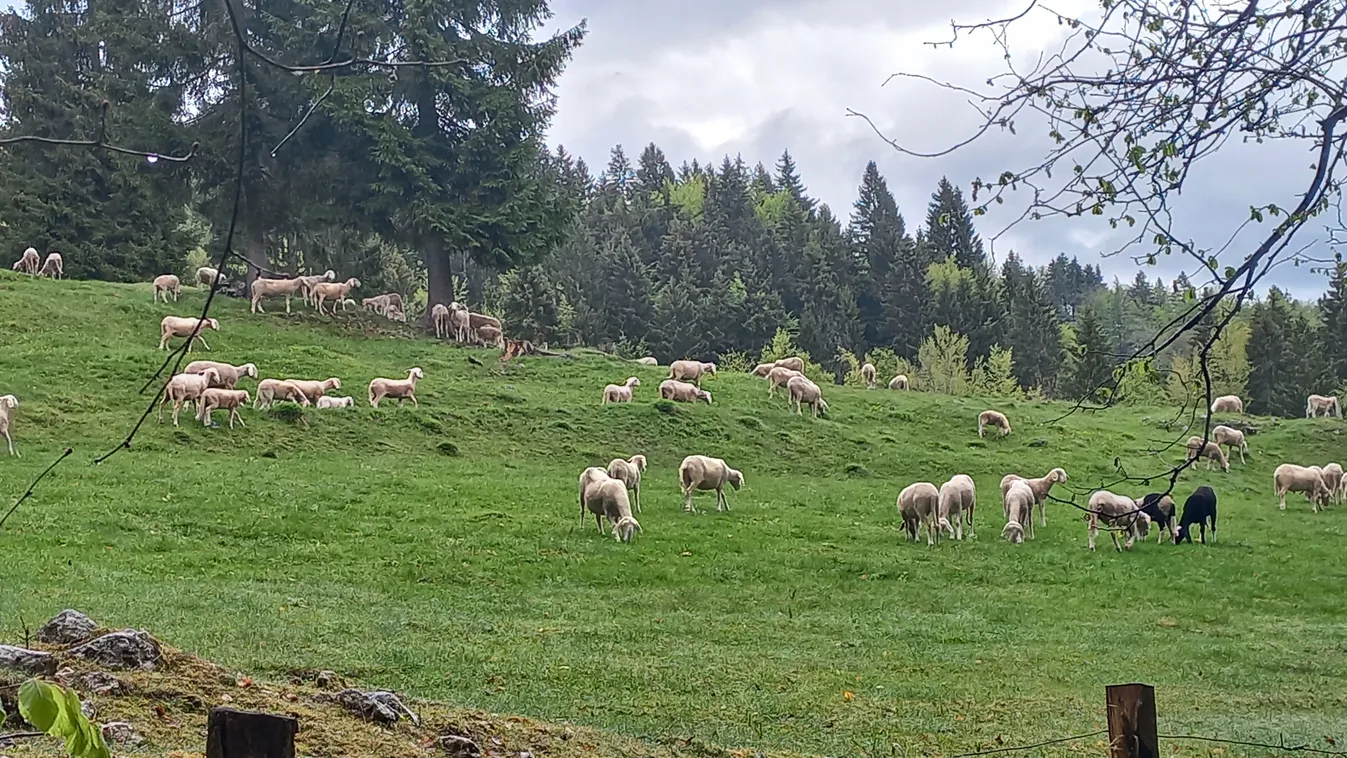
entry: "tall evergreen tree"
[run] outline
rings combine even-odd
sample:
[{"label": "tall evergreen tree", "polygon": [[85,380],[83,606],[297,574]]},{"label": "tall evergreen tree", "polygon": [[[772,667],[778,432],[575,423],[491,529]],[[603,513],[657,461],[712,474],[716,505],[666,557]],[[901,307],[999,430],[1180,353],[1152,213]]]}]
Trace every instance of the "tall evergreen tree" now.
[{"label": "tall evergreen tree", "polygon": [[1106,388],[1116,364],[1111,342],[1104,324],[1095,308],[1087,305],[1078,311],[1074,350],[1065,389],[1069,397],[1091,401],[1101,400],[1100,390]]},{"label": "tall evergreen tree", "polygon": [[1306,378],[1311,371],[1303,351],[1305,336],[1310,330],[1307,320],[1299,314],[1282,291],[1274,287],[1269,290],[1266,300],[1253,306],[1247,355],[1251,369],[1247,385],[1249,401],[1248,409],[1250,413],[1295,417],[1303,414],[1304,399],[1308,393]]},{"label": "tall evergreen tree", "polygon": [[1015,358],[1014,371],[1021,386],[1025,388],[1039,387],[1049,391],[1054,390],[1062,367],[1063,353],[1060,328],[1057,313],[1041,277],[1034,271],[1025,267],[1015,253],[1011,251],[1002,267],[1004,308],[1006,315],[1003,344],[1012,349]]},{"label": "tall evergreen tree", "polygon": [[1328,290],[1319,300],[1318,307],[1321,325],[1321,352],[1326,360],[1326,373],[1334,389],[1342,387],[1347,381],[1347,264],[1339,260],[1334,265],[1331,271]]},{"label": "tall evergreen tree", "polygon": [[867,163],[854,207],[848,232],[855,258],[857,304],[863,330],[864,350],[882,346],[891,347],[902,357],[914,359],[925,335],[922,306],[926,293],[925,280],[926,268],[919,259],[916,245],[907,235],[905,222],[889,189],[875,162]]},{"label": "tall evergreen tree", "polygon": [[927,240],[935,262],[952,256],[961,268],[978,271],[987,269],[989,265],[981,240],[974,229],[973,218],[960,189],[942,177],[929,205],[925,229]]},{"label": "tall evergreen tree", "polygon": [[783,152],[776,165],[776,176],[775,185],[780,189],[790,194],[808,214],[812,214],[816,206],[816,201],[808,196],[804,185],[799,175],[798,169],[788,150]]}]

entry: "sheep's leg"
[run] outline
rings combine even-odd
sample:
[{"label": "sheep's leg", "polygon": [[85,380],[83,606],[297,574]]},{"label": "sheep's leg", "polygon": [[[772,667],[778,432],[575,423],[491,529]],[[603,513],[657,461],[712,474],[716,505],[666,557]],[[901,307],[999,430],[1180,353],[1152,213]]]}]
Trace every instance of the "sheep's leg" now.
[{"label": "sheep's leg", "polygon": [[639,483],[633,488],[634,496],[634,502],[637,513],[641,513],[641,510],[639,494]]},{"label": "sheep's leg", "polygon": [[179,413],[184,402],[175,399],[172,417],[173,424],[175,427],[179,425]]},{"label": "sheep's leg", "polygon": [[6,428],[2,430],[7,441],[9,454],[13,456],[19,457],[14,446],[9,430]]},{"label": "sheep's leg", "polygon": [[1279,509],[1283,511],[1286,509],[1285,496],[1286,493],[1283,491],[1278,492],[1279,500]]},{"label": "sheep's leg", "polygon": [[1090,551],[1095,551],[1095,540],[1098,529],[1096,524],[1091,523],[1088,528],[1088,546]]},{"label": "sheep's leg", "polygon": [[602,523],[603,515],[599,513],[595,513],[596,523],[598,531],[601,535],[606,534]]},{"label": "sheep's leg", "polygon": [[696,511],[692,501],[692,494],[690,489],[684,489],[685,512],[695,513]]},{"label": "sheep's leg", "polygon": [[419,408],[419,404],[414,395],[410,393],[406,397],[413,402],[414,406]]},{"label": "sheep's leg", "polygon": [[288,316],[291,312],[291,295],[287,294],[286,297],[286,312]]},{"label": "sheep's leg", "polygon": [[241,427],[246,428],[246,426],[237,408],[232,408],[230,415],[230,429],[234,429],[234,423],[236,417]]},{"label": "sheep's leg", "polygon": [[1121,544],[1118,539],[1116,531],[1110,530],[1109,533],[1112,539],[1116,552],[1122,552]]},{"label": "sheep's leg", "polygon": [[211,351],[211,349],[202,336],[199,332],[195,335],[195,339],[201,342],[204,348]]}]

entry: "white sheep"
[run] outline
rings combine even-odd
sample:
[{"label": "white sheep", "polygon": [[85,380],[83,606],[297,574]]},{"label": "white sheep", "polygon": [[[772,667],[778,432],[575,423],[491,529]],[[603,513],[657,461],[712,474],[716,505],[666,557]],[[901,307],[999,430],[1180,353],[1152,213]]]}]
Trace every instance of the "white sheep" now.
[{"label": "white sheep", "polygon": [[993,410],[985,410],[978,415],[978,434],[981,439],[984,435],[984,429],[988,426],[999,428],[1001,436],[1009,435],[1012,431],[1011,426],[1007,418],[1003,413]]},{"label": "white sheep", "polygon": [[1307,397],[1306,418],[1322,416],[1331,417],[1341,417],[1340,403],[1336,396],[1324,396],[1312,394]]},{"label": "white sheep", "polygon": [[442,303],[435,303],[431,309],[431,317],[437,339],[442,339],[448,336],[451,324],[450,321],[450,312],[447,306]]},{"label": "white sheep", "polygon": [[63,278],[63,259],[60,253],[52,250],[46,257],[38,274],[48,276],[54,279],[59,279]]},{"label": "white sheep", "polygon": [[771,369],[779,367],[802,373],[804,369],[804,363],[803,359],[796,356],[793,356],[783,359],[757,364],[754,369],[750,372],[753,376],[763,377],[767,376]]},{"label": "white sheep", "polygon": [[12,266],[13,270],[19,271],[33,275],[37,273],[40,262],[39,254],[36,249],[32,247],[28,247],[23,252],[20,259]]},{"label": "white sheep", "polygon": [[386,295],[379,295],[373,297],[363,298],[361,301],[362,308],[380,315],[386,315],[388,309],[390,305]]},{"label": "white sheep", "polygon": [[1228,413],[1243,414],[1243,404],[1241,399],[1235,395],[1227,395],[1216,398],[1210,407],[1210,413]]},{"label": "white sheep", "polygon": [[635,360],[638,364],[650,366],[658,366],[658,362],[657,358],[650,356],[646,356]]},{"label": "white sheep", "polygon": [[258,378],[258,369],[253,363],[247,363],[237,366],[220,362],[204,361],[192,361],[183,369],[182,373],[193,374],[198,374],[208,368],[212,368],[217,371],[219,378],[219,385],[211,385],[226,389],[234,389],[239,380],[246,377]]},{"label": "white sheep", "polygon": [[17,452],[12,439],[11,430],[14,409],[20,406],[17,396],[10,394],[0,396],[0,434],[3,434],[7,442],[9,454],[16,457],[21,457]]},{"label": "white sheep", "polygon": [[262,299],[269,297],[277,297],[284,296],[286,301],[286,314],[291,313],[291,300],[295,293],[301,286],[302,282],[300,278],[280,279],[267,279],[259,277],[250,284],[250,313],[266,313],[261,305]]},{"label": "white sheep", "polygon": [[605,405],[609,403],[630,403],[633,399],[633,388],[640,385],[640,379],[634,376],[628,378],[623,385],[609,384],[604,388],[601,404]]},{"label": "white sheep", "polygon": [[934,544],[935,523],[939,500],[939,490],[930,482],[918,482],[907,486],[900,493],[897,499],[897,508],[903,523],[903,527],[908,536],[908,541],[917,541],[920,527],[925,526],[928,545]]},{"label": "white sheep", "polygon": [[776,389],[780,387],[787,387],[790,380],[795,377],[805,377],[802,373],[793,369],[781,366],[775,366],[771,368],[766,376],[769,386],[769,397],[774,396]]},{"label": "white sheep", "polygon": [[[1024,480],[1029,486],[1034,496],[1034,502],[1039,508],[1041,525],[1046,525],[1046,518],[1045,514],[1047,497],[1053,485],[1068,481],[1067,473],[1061,467],[1050,470],[1045,476],[1037,478],[1027,478],[1014,474],[1008,474],[1001,480],[1000,489],[1004,500],[1009,487],[1014,480]],[[1020,523],[1028,527],[1029,537],[1033,538],[1034,531],[1032,521]]]},{"label": "white sheep", "polygon": [[802,415],[802,404],[810,404],[812,416],[816,418],[822,413],[826,413],[828,406],[821,393],[821,389],[818,385],[802,375],[798,375],[788,379],[787,388],[789,395],[789,399],[795,403],[795,408],[798,415]]},{"label": "white sheep", "polygon": [[209,287],[213,286],[217,280],[222,284],[228,279],[221,272],[214,268],[209,266],[200,266],[196,272],[196,278],[198,285]]},{"label": "white sheep", "polygon": [[347,297],[351,290],[360,286],[360,280],[353,277],[341,283],[325,282],[317,282],[312,286],[311,293],[314,305],[320,314],[325,313],[323,306],[324,302],[328,300],[335,301],[330,315],[336,315],[336,303]]},{"label": "white sheep", "polygon": [[689,360],[679,360],[671,363],[669,379],[680,381],[692,380],[692,383],[700,387],[700,380],[703,375],[716,375],[716,364]]},{"label": "white sheep", "polygon": [[909,381],[907,375],[900,374],[893,377],[887,386],[891,390],[909,390]]},{"label": "white sheep", "polygon": [[276,400],[281,400],[295,402],[304,408],[311,405],[308,398],[300,388],[289,382],[275,379],[264,379],[259,382],[257,389],[257,394],[254,404],[254,409],[261,409],[270,408]]},{"label": "white sheep", "polygon": [[972,478],[964,474],[957,474],[940,486],[938,494],[937,535],[945,531],[957,540],[963,540],[963,524],[966,519],[969,524],[969,536],[973,538],[972,527],[972,517],[976,499],[976,489]]},{"label": "white sheep", "polygon": [[876,381],[876,368],[872,363],[867,362],[861,366],[860,371],[861,375],[867,386],[867,389],[874,389]]},{"label": "white sheep", "polygon": [[694,385],[679,381],[665,379],[659,386],[658,391],[662,399],[694,403],[698,400],[703,400],[708,404],[712,403],[711,392],[700,389]]},{"label": "white sheep", "polygon": [[450,314],[450,324],[454,333],[454,338],[457,342],[466,343],[471,339],[471,312],[463,305],[456,302],[451,302],[448,307]]},{"label": "white sheep", "polygon": [[1032,513],[1035,502],[1035,494],[1026,479],[1014,478],[1003,489],[1003,508],[1007,521],[1002,531],[1002,537],[1014,544],[1020,544],[1024,541],[1026,524],[1031,532],[1033,523]]},{"label": "white sheep", "polygon": [[647,458],[643,455],[637,454],[627,460],[615,459],[610,462],[607,469],[607,473],[611,478],[621,481],[633,493],[636,512],[641,512],[639,497],[641,477],[647,466]]},{"label": "white sheep", "polygon": [[354,407],[354,398],[349,396],[341,397],[324,395],[318,398],[315,408],[322,409],[329,409],[349,407]]},{"label": "white sheep", "polygon": [[409,372],[408,378],[404,380],[398,380],[383,378],[376,378],[370,382],[368,390],[368,397],[370,405],[377,408],[381,400],[386,397],[396,398],[400,407],[404,400],[409,399],[413,402],[414,406],[420,407],[414,395],[416,382],[424,377],[424,373],[420,367],[413,367]]},{"label": "white sheep", "polygon": [[1229,472],[1229,462],[1219,444],[1211,440],[1204,441],[1202,437],[1192,436],[1186,440],[1187,460],[1195,460],[1199,458],[1205,458],[1207,462],[1206,470],[1211,470],[1213,460],[1219,462],[1222,472]]},{"label": "white sheep", "polygon": [[1248,446],[1243,432],[1224,425],[1218,425],[1212,429],[1212,440],[1218,445],[1230,448],[1232,453],[1238,451],[1240,455],[1241,463],[1245,463]]},{"label": "white sheep", "polygon": [[217,388],[208,388],[203,391],[198,402],[198,417],[206,427],[210,427],[212,412],[217,409],[227,409],[229,413],[229,429],[233,429],[236,418],[240,426],[246,427],[239,412],[239,408],[247,404],[251,398],[246,390],[237,390]]},{"label": "white sheep", "polygon": [[[582,524],[585,509],[594,514],[600,531],[603,531],[602,521],[605,516],[612,525],[614,539],[630,544],[634,534],[642,529],[631,513],[631,509],[627,494],[627,487],[620,481],[607,476],[600,468],[592,467],[582,474],[580,487],[581,511]],[[591,471],[595,472],[589,481],[585,478]],[[601,478],[598,473],[604,473]]]},{"label": "white sheep", "polygon": [[1285,495],[1294,492],[1304,493],[1309,498],[1316,513],[1323,507],[1327,507],[1332,496],[1320,470],[1316,471],[1313,467],[1306,467],[1293,464],[1281,464],[1274,470],[1274,489],[1279,501],[1279,507],[1283,512],[1286,508]]},{"label": "white sheep", "polygon": [[1126,548],[1130,550],[1136,540],[1145,538],[1149,532],[1150,518],[1132,498],[1116,494],[1106,490],[1098,490],[1091,495],[1088,505],[1090,512],[1087,517],[1088,525],[1088,544],[1091,551],[1095,550],[1095,540],[1101,520],[1110,527],[1110,535],[1117,551],[1121,551],[1116,529],[1121,529],[1127,533]]},{"label": "white sheep", "polygon": [[693,492],[714,490],[716,494],[718,512],[730,510],[723,488],[728,483],[736,492],[744,485],[743,473],[732,468],[722,459],[698,455],[688,455],[681,463],[678,470],[679,480],[685,503],[685,512],[697,512],[693,504]]},{"label": "white sheep", "polygon": [[1335,462],[1325,465],[1321,470],[1321,475],[1330,491],[1331,499],[1339,504],[1344,498],[1344,491],[1347,487],[1347,477],[1344,477],[1344,471],[1341,465]]},{"label": "white sheep", "polygon": [[328,270],[320,275],[312,275],[295,277],[299,282],[299,289],[303,302],[311,305],[315,303],[313,287],[320,282],[331,282],[335,281],[336,273],[332,270]]},{"label": "white sheep", "polygon": [[177,374],[170,378],[163,391],[163,398],[158,409],[158,423],[162,423],[164,407],[169,403],[173,403],[172,421],[174,426],[178,426],[179,413],[183,405],[190,403],[196,404],[202,394],[211,384],[220,382],[218,372],[214,369],[207,368],[199,374]]},{"label": "white sheep", "polygon": [[191,352],[191,341],[199,341],[207,350],[211,349],[200,332],[205,329],[219,330],[219,324],[216,318],[199,319],[170,316],[166,316],[161,321],[161,341],[159,345],[159,349],[167,350],[168,340],[172,337],[189,337],[187,351]]},{"label": "white sheep", "polygon": [[170,293],[174,302],[180,298],[181,284],[180,279],[176,275],[170,274],[165,274],[157,277],[152,281],[153,293],[153,300],[157,303],[162,299],[166,304],[169,300]]},{"label": "white sheep", "polygon": [[341,380],[337,377],[330,377],[322,381],[287,378],[282,380],[298,388],[312,404],[331,390],[342,388]]},{"label": "white sheep", "polygon": [[[579,525],[583,528],[587,506],[586,492],[590,487],[610,479],[605,469],[591,466],[584,469],[579,477],[578,488],[578,496],[580,520]],[[606,515],[603,509],[594,512],[599,532],[603,533],[603,519]]]}]

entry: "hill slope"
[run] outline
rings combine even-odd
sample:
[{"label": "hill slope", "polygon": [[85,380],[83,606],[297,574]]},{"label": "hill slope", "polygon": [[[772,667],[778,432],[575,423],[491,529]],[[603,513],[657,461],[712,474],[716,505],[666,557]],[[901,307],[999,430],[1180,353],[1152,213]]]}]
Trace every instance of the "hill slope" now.
[{"label": "hill slope", "polygon": [[[1300,497],[1279,513],[1270,492],[1271,471],[1280,461],[1326,462],[1344,451],[1340,420],[1264,421],[1249,463],[1229,473],[1186,472],[1177,494],[1210,482],[1221,496],[1221,539],[1208,547],[1145,544],[1130,553],[1088,552],[1079,512],[1054,504],[1036,542],[1017,547],[1000,540],[999,479],[1009,471],[1036,475],[1061,464],[1083,504],[1090,487],[1115,479],[1114,458],[1133,474],[1165,467],[1148,450],[1177,436],[1160,428],[1172,411],[1122,409],[1049,423],[1067,408],[1059,403],[997,403],[1016,423],[1010,439],[978,441],[974,417],[989,401],[827,387],[832,413],[827,421],[796,417],[757,380],[728,374],[708,380],[716,405],[661,407],[651,401],[666,371],[594,355],[512,362],[502,376],[494,351],[465,351],[356,314],[319,317],[296,301],[294,314],[248,315],[246,304],[226,298],[213,313],[222,324],[192,356],[258,364],[263,377],[341,378],[357,409],[305,414],[308,426],[247,410],[246,429],[204,429],[185,413],[179,430],[149,420],[131,447],[95,468],[88,461],[118,443],[149,400],[135,393],[164,356],[155,350],[162,315],[197,315],[204,295],[190,290],[179,304],[153,305],[148,287],[30,280],[0,272],[0,391],[21,397],[14,430],[22,459],[0,457],[0,493],[17,495],[67,445],[77,450],[0,531],[5,625],[75,606],[111,624],[136,624],[231,667],[266,672],[328,668],[365,682],[480,709],[574,722],[651,740],[690,733],[707,743],[835,754],[891,744],[922,750],[970,748],[1000,733],[1015,743],[1102,727],[1102,684],[1145,680],[1160,688],[1162,729],[1249,737],[1341,735],[1347,676],[1342,511],[1314,514]],[[903,542],[893,505],[898,491],[913,480],[939,481],[967,472],[979,485],[978,539],[931,548]],[[646,531],[627,547],[577,524],[576,479],[581,468],[637,452],[650,458],[639,518]],[[732,512],[682,512],[675,467],[693,451],[722,457],[745,472],[746,488],[729,494]],[[424,369],[419,408],[368,408],[364,387],[373,376],[403,376],[413,364]],[[634,405],[599,407],[601,387],[632,374],[643,379]]]}]

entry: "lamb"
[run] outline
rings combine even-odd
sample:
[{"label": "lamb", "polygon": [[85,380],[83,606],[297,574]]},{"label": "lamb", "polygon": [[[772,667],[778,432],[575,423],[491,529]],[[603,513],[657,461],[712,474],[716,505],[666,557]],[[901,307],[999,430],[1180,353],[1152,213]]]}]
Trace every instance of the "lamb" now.
[{"label": "lamb", "polygon": [[1212,429],[1212,440],[1219,446],[1224,446],[1231,449],[1232,455],[1236,450],[1240,453],[1241,463],[1245,463],[1248,446],[1243,432],[1224,425],[1218,425]]},{"label": "lamb", "polygon": [[329,409],[349,407],[354,407],[354,398],[349,396],[340,397],[324,395],[318,398],[317,402],[315,407],[319,409]]},{"label": "lamb", "polygon": [[54,279],[59,279],[63,278],[63,259],[60,253],[55,251],[50,251],[42,265],[39,275],[48,276]]},{"label": "lamb", "polygon": [[724,460],[700,455],[688,455],[681,463],[678,470],[679,480],[685,503],[685,512],[697,512],[693,504],[693,492],[698,491],[716,490],[717,512],[730,510],[723,488],[727,483],[736,491],[740,490],[744,483],[742,472],[729,467]]},{"label": "lamb", "polygon": [[787,386],[790,379],[797,377],[805,378],[803,374],[795,370],[784,367],[778,366],[772,368],[767,375],[767,379],[769,384],[769,397],[774,396],[775,390],[780,387]]},{"label": "lamb", "polygon": [[1026,524],[1032,531],[1032,512],[1035,501],[1035,494],[1027,480],[1017,478],[1010,481],[1008,486],[1003,487],[1003,509],[1008,520],[1002,531],[1002,537],[1014,544],[1021,544],[1024,540]]},{"label": "lamb", "polygon": [[802,358],[794,356],[773,361],[757,364],[751,372],[752,376],[765,377],[774,368],[779,367],[802,373],[804,369],[804,362]]},{"label": "lamb", "polygon": [[1341,465],[1335,462],[1324,466],[1321,471],[1321,475],[1330,491],[1333,502],[1341,503],[1344,498],[1344,490],[1347,486],[1347,477],[1344,477],[1344,471]]},{"label": "lamb", "polygon": [[301,278],[281,279],[269,279],[259,278],[251,282],[250,313],[266,313],[261,305],[262,298],[284,296],[286,300],[286,313],[291,314],[291,300],[296,291],[301,287],[302,282]]},{"label": "lamb", "polygon": [[383,378],[376,378],[371,381],[368,389],[370,405],[377,408],[384,397],[397,398],[399,407],[405,399],[410,399],[415,406],[420,407],[414,395],[416,382],[424,377],[424,373],[420,367],[412,367],[406,380],[398,380]]},{"label": "lamb", "polygon": [[[352,277],[342,283],[320,282],[313,285],[311,292],[314,304],[319,313],[324,313],[323,305],[326,300],[333,300],[339,302],[347,296],[351,290],[360,286],[359,279]],[[335,303],[332,308],[331,315],[335,315],[336,311]]]},{"label": "lamb", "polygon": [[1222,472],[1229,472],[1229,462],[1221,448],[1216,442],[1210,440],[1204,441],[1201,437],[1192,436],[1186,441],[1187,455],[1187,460],[1195,460],[1201,457],[1207,460],[1207,470],[1211,469],[1213,460],[1219,462]]},{"label": "lamb", "polygon": [[325,395],[327,391],[342,388],[341,380],[336,377],[330,377],[322,381],[312,380],[287,379],[281,380],[299,389],[312,404]]},{"label": "lamb", "polygon": [[19,271],[33,275],[37,273],[40,262],[39,255],[35,248],[29,247],[23,251],[20,259],[12,266],[13,270]]},{"label": "lamb", "polygon": [[153,300],[157,303],[162,298],[163,302],[167,303],[169,294],[171,294],[175,302],[179,299],[181,287],[180,279],[176,275],[170,274],[165,274],[157,277],[152,281],[153,291]]},{"label": "lamb", "polygon": [[677,360],[670,365],[670,374],[668,378],[681,381],[690,380],[699,387],[702,375],[716,375],[716,364],[689,360]]},{"label": "lamb", "polygon": [[894,377],[889,383],[888,386],[890,390],[900,390],[907,391],[910,387],[908,378],[906,375],[900,374]]},{"label": "lamb", "polygon": [[935,522],[938,511],[939,492],[935,486],[928,482],[918,482],[907,486],[900,493],[897,499],[897,507],[903,523],[903,528],[908,536],[908,541],[917,541],[920,527],[925,526],[928,545],[934,545]]},{"label": "lamb", "polygon": [[984,434],[984,430],[988,425],[1000,429],[1000,435],[1005,436],[1010,434],[1012,430],[1009,421],[1005,415],[995,410],[985,410],[978,415],[978,434],[981,439]]},{"label": "lamb", "polygon": [[447,306],[442,303],[437,303],[432,306],[431,313],[431,319],[435,330],[436,338],[441,339],[447,337],[450,329],[450,312]]},{"label": "lamb", "polygon": [[[601,534],[603,530],[602,521],[605,516],[612,525],[614,538],[625,543],[630,543],[636,531],[644,531],[632,515],[625,485],[620,481],[607,476],[602,470],[592,466],[582,474],[580,486],[581,514],[582,523],[585,509],[594,513]],[[590,476],[591,470],[597,473]],[[603,474],[601,479],[597,474]],[[592,477],[587,481],[587,475]]]},{"label": "lamb", "polygon": [[210,287],[218,280],[222,284],[228,279],[219,271],[213,267],[205,266],[197,268],[196,275],[196,280],[199,285]]},{"label": "lamb", "polygon": [[1307,397],[1306,418],[1322,416],[1331,417],[1341,417],[1340,403],[1336,396],[1324,396],[1312,394]]},{"label": "lamb", "polygon": [[1158,493],[1149,493],[1142,498],[1138,505],[1149,518],[1152,525],[1157,526],[1157,545],[1163,538],[1163,533],[1168,529],[1171,542],[1177,539],[1176,505],[1168,494]]},{"label": "lamb", "polygon": [[299,289],[302,299],[305,304],[315,304],[313,288],[320,282],[331,282],[335,281],[335,272],[329,269],[320,275],[299,276],[295,278],[299,281]]},{"label": "lamb", "polygon": [[[969,523],[969,536],[973,538],[972,527],[972,514],[975,506],[976,494],[974,481],[967,474],[957,474],[940,486],[938,497],[937,540],[941,532],[947,532],[957,540],[963,540],[963,524],[966,519]],[[955,519],[951,525],[951,516]]]},{"label": "lamb", "polygon": [[1303,493],[1311,500],[1313,511],[1317,513],[1321,507],[1328,507],[1331,494],[1321,473],[1310,468],[1292,464],[1281,464],[1274,470],[1274,488],[1279,501],[1280,510],[1286,510],[1285,495],[1291,492]]},{"label": "lamb", "polygon": [[[387,312],[386,315],[390,320],[401,323],[406,323],[407,318],[405,313],[402,309],[395,307],[390,307]],[[344,299],[342,302],[346,302]]]},{"label": "lamb", "polygon": [[652,366],[658,366],[658,361],[655,357],[649,356],[645,356],[636,360],[637,364]]},{"label": "lamb", "polygon": [[196,403],[206,389],[213,383],[218,383],[219,375],[215,369],[207,368],[199,374],[178,374],[171,377],[164,389],[162,401],[159,406],[157,421],[162,424],[164,408],[169,402],[173,402],[173,425],[178,426],[179,413],[183,405],[190,403]]},{"label": "lamb", "polygon": [[694,403],[698,400],[703,400],[708,404],[712,404],[712,397],[710,392],[699,389],[697,386],[679,381],[665,379],[659,386],[659,394],[662,399]]},{"label": "lamb", "polygon": [[201,331],[208,328],[219,331],[219,325],[217,319],[213,318],[202,319],[167,316],[161,320],[161,341],[158,349],[167,350],[168,340],[172,337],[189,337],[187,352],[191,351],[191,341],[198,340],[207,350],[211,349],[202,336]]},{"label": "lamb", "polygon": [[[1139,508],[1133,499],[1104,490],[1093,492],[1089,500],[1088,529],[1089,550],[1095,551],[1095,540],[1101,520],[1112,527],[1126,531],[1127,535],[1125,546],[1130,550],[1136,539],[1146,537],[1149,531],[1150,517]],[[1110,530],[1110,535],[1117,551],[1122,552],[1116,530]]]},{"label": "lamb", "polygon": [[1228,413],[1243,414],[1243,404],[1241,399],[1235,395],[1227,395],[1215,399],[1210,407],[1211,414],[1220,413]]},{"label": "lamb", "polygon": [[[499,320],[493,317],[482,314],[470,312],[465,309],[467,324],[465,331],[465,340],[470,338],[475,334],[479,341],[487,340],[479,333],[484,327],[493,327],[498,333],[503,332],[503,325]],[[493,344],[488,341],[487,344]]]},{"label": "lamb", "polygon": [[307,407],[311,405],[308,398],[300,388],[287,381],[272,379],[265,379],[258,383],[256,398],[254,402],[254,409],[261,409],[270,408],[276,400],[284,400],[298,403],[302,407]]},{"label": "lamb", "polygon": [[[1046,526],[1046,518],[1045,514],[1047,497],[1053,485],[1068,481],[1067,473],[1061,467],[1053,469],[1041,478],[1027,479],[1015,474],[1007,474],[1002,480],[1000,485],[1003,501],[1012,481],[1019,480],[1026,481],[1034,495],[1034,502],[1039,507],[1040,524]],[[1033,523],[1028,523],[1030,539],[1033,538]]]},{"label": "lamb", "polygon": [[16,457],[21,457],[17,452],[12,439],[11,431],[13,412],[19,405],[19,401],[16,396],[11,394],[0,396],[0,434],[3,434],[7,442],[9,454]]},{"label": "lamb", "polygon": [[206,427],[211,426],[211,415],[214,410],[223,408],[229,410],[229,428],[233,430],[235,418],[240,425],[246,428],[238,409],[249,402],[250,398],[249,393],[245,390],[238,390],[215,388],[206,388],[201,396],[199,403],[198,417]]},{"label": "lamb", "polygon": [[609,384],[604,388],[601,404],[605,405],[609,403],[630,403],[633,399],[633,387],[639,386],[640,382],[639,378],[633,376],[628,378],[623,385]]},{"label": "lamb", "polygon": [[787,386],[790,400],[794,401],[797,414],[802,416],[802,404],[810,404],[812,416],[816,418],[822,413],[826,413],[828,406],[826,402],[822,397],[821,390],[818,385],[802,375],[797,375],[789,379]]},{"label": "lamb", "polygon": [[876,368],[872,363],[866,362],[860,369],[861,375],[867,386],[867,389],[874,389],[876,378]]},{"label": "lamb", "polygon": [[484,324],[476,329],[475,333],[481,345],[485,347],[504,347],[503,334],[499,327],[488,324]]},{"label": "lamb", "polygon": [[639,500],[639,494],[641,477],[647,466],[647,461],[644,455],[637,454],[627,460],[615,459],[610,462],[607,469],[607,473],[611,478],[623,482],[626,487],[633,492],[636,512],[641,512]]},{"label": "lamb", "polygon": [[385,316],[390,304],[387,299],[387,295],[379,295],[372,297],[364,298],[360,301],[363,309]]},{"label": "lamb", "polygon": [[1185,541],[1191,542],[1191,527],[1195,524],[1199,527],[1201,544],[1205,544],[1207,521],[1209,520],[1214,541],[1216,537],[1217,515],[1217,497],[1211,487],[1202,484],[1185,501],[1182,515],[1176,533],[1174,544],[1178,545]]},{"label": "lamb", "polygon": [[209,367],[215,369],[219,378],[218,384],[211,386],[226,389],[234,389],[240,379],[245,377],[258,378],[258,372],[256,366],[251,363],[246,363],[239,366],[213,361],[192,361],[183,369],[183,373],[192,374],[199,374]]}]

